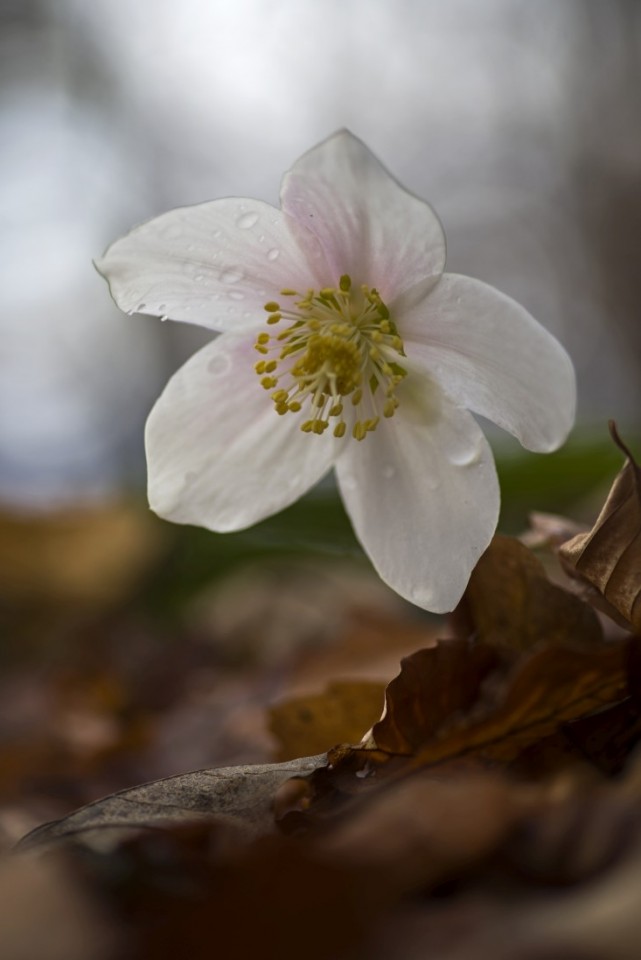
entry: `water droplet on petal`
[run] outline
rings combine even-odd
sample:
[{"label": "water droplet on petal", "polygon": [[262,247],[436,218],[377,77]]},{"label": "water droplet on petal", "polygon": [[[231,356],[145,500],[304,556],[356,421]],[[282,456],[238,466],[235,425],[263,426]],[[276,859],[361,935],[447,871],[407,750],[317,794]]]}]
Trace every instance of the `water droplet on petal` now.
[{"label": "water droplet on petal", "polygon": [[166,304],[164,303],[162,303],[158,305],[158,312],[162,313],[162,312],[166,310]]},{"label": "water droplet on petal", "polygon": [[238,301],[242,300],[246,297],[243,292],[238,290],[233,290],[229,292],[229,298]]},{"label": "water droplet on petal", "polygon": [[208,363],[207,368],[210,373],[217,376],[223,374],[230,368],[230,357],[226,354],[220,353],[213,357]]},{"label": "water droplet on petal", "polygon": [[381,474],[386,479],[392,479],[396,473],[396,467],[391,464],[387,464],[382,467]]},{"label": "water droplet on petal", "polygon": [[355,490],[357,486],[357,482],[355,477],[351,474],[347,474],[341,477],[341,486],[346,490],[350,491]]},{"label": "water droplet on petal", "polygon": [[255,225],[259,218],[258,214],[254,212],[248,212],[241,215],[237,220],[237,226],[242,229],[249,229]]},{"label": "water droplet on petal", "polygon": [[473,438],[464,443],[454,446],[448,451],[447,455],[450,463],[456,466],[469,466],[475,463],[480,459],[482,451],[482,441],[478,438]]},{"label": "water droplet on petal", "polygon": [[199,283],[204,281],[204,274],[200,273],[199,273],[194,276],[194,281]]},{"label": "water droplet on petal", "polygon": [[273,262],[279,257],[280,253],[279,249],[275,248],[271,248],[267,253],[267,259]]},{"label": "water droplet on petal", "polygon": [[139,304],[137,308],[136,307],[137,312],[139,312],[143,311],[146,307],[146,303],[144,302],[143,302]]},{"label": "water droplet on petal", "polygon": [[222,282],[229,284],[234,284],[240,281],[243,277],[243,272],[238,268],[234,267],[230,267],[223,270],[220,278]]}]

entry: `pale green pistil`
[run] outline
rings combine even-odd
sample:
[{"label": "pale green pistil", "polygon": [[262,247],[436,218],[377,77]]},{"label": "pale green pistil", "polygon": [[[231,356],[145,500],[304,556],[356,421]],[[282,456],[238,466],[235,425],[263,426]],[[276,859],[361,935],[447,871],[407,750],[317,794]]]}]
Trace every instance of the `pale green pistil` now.
[{"label": "pale green pistil", "polygon": [[258,335],[255,347],[265,358],[256,363],[255,368],[265,390],[274,390],[272,396],[277,414],[298,413],[305,407],[311,416],[300,425],[304,432],[322,434],[334,418],[333,434],[337,437],[344,436],[347,429],[343,401],[348,397],[356,411],[351,434],[360,441],[377,426],[381,415],[391,418],[399,403],[394,390],[408,372],[396,361],[404,355],[403,343],[388,310],[377,291],[364,285],[354,290],[349,276],[343,275],[337,288],[326,288],[317,293],[312,289],[304,296],[294,290],[281,290],[281,296],[296,299],[292,309],[286,309],[276,302],[266,303],[267,324],[273,326],[285,320],[290,325],[279,333],[263,332]]}]

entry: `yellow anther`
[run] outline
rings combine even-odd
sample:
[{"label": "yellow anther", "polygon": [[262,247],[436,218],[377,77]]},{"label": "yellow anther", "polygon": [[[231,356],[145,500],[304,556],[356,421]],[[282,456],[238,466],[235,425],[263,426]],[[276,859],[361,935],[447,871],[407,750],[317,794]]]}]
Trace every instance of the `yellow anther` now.
[{"label": "yellow anther", "polygon": [[[311,418],[301,423],[302,432],[320,435],[327,429],[333,417],[332,430],[336,438],[347,436],[348,426],[342,418],[344,403],[349,397],[360,418],[349,430],[356,439],[361,440],[378,425],[380,416],[392,416],[398,405],[394,389],[408,372],[392,358],[397,354],[399,361],[404,355],[403,344],[377,289],[354,285],[349,274],[342,274],[335,285],[301,293],[291,288],[283,288],[280,296],[293,298],[285,308],[274,300],[265,303],[266,325],[284,321],[279,333],[260,332],[254,348],[265,356],[273,350],[270,358],[260,360],[254,365],[263,387],[269,391],[277,413],[299,414],[305,409]],[[282,388],[272,391],[278,383]]]}]

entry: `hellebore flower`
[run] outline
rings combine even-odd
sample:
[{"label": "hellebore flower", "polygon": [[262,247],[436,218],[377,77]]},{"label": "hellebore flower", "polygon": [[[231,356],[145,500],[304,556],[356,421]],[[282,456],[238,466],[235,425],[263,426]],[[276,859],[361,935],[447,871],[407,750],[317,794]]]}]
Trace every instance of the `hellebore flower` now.
[{"label": "hellebore flower", "polygon": [[223,532],[244,529],[293,503],[334,466],[340,492],[357,536],[382,579],[416,605],[439,613],[452,609],[459,600],[474,565],[492,537],[498,519],[499,489],[491,450],[470,410],[512,432],[526,448],[547,453],[563,443],[575,418],[575,383],[572,363],[561,345],[516,302],[476,279],[444,273],[446,239],[431,207],[402,188],[358,138],[343,130],[303,155],[283,178],[280,210],[258,200],[227,198],[171,211],[138,227],[111,246],[97,265],[120,308],[198,324],[221,333],[174,374],[149,416],[146,431],[150,507],[162,517]]}]

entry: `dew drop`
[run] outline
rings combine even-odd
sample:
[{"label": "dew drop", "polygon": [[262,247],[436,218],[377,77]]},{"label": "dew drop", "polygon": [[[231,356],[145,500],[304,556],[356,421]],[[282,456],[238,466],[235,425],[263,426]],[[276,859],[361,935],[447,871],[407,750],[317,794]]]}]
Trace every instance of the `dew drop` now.
[{"label": "dew drop", "polygon": [[396,467],[391,464],[387,464],[382,467],[381,474],[386,479],[391,479],[395,476],[396,472]]},{"label": "dew drop", "polygon": [[204,281],[204,275],[201,273],[199,273],[194,276],[194,281],[200,283]]},{"label": "dew drop", "polygon": [[451,463],[456,466],[468,466],[478,462],[481,456],[482,448],[481,440],[475,439],[475,440],[451,449],[448,453],[448,458]]},{"label": "dew drop", "polygon": [[221,353],[212,358],[209,362],[207,368],[211,374],[218,376],[226,372],[230,367],[230,359],[228,355]]},{"label": "dew drop", "polygon": [[229,298],[238,301],[242,300],[246,297],[243,292],[238,290],[231,290],[229,293]]},{"label": "dew drop", "polygon": [[137,308],[136,307],[137,312],[139,312],[143,311],[146,307],[147,306],[145,302],[143,302],[139,304]]},{"label": "dew drop", "polygon": [[348,474],[341,477],[340,485],[346,490],[350,491],[355,490],[357,486],[357,482],[355,476]]},{"label": "dew drop", "polygon": [[267,259],[272,262],[276,260],[279,256],[280,252],[278,248],[271,248],[267,253]]},{"label": "dew drop", "polygon": [[254,212],[248,212],[241,215],[237,220],[237,226],[242,229],[248,229],[254,226],[257,222],[259,218],[258,214]]},{"label": "dew drop", "polygon": [[162,303],[158,305],[158,311],[161,313],[166,310],[166,304],[164,303]]},{"label": "dew drop", "polygon": [[220,278],[222,282],[229,284],[234,284],[240,281],[243,277],[243,272],[239,269],[235,267],[229,267],[222,271]]}]

